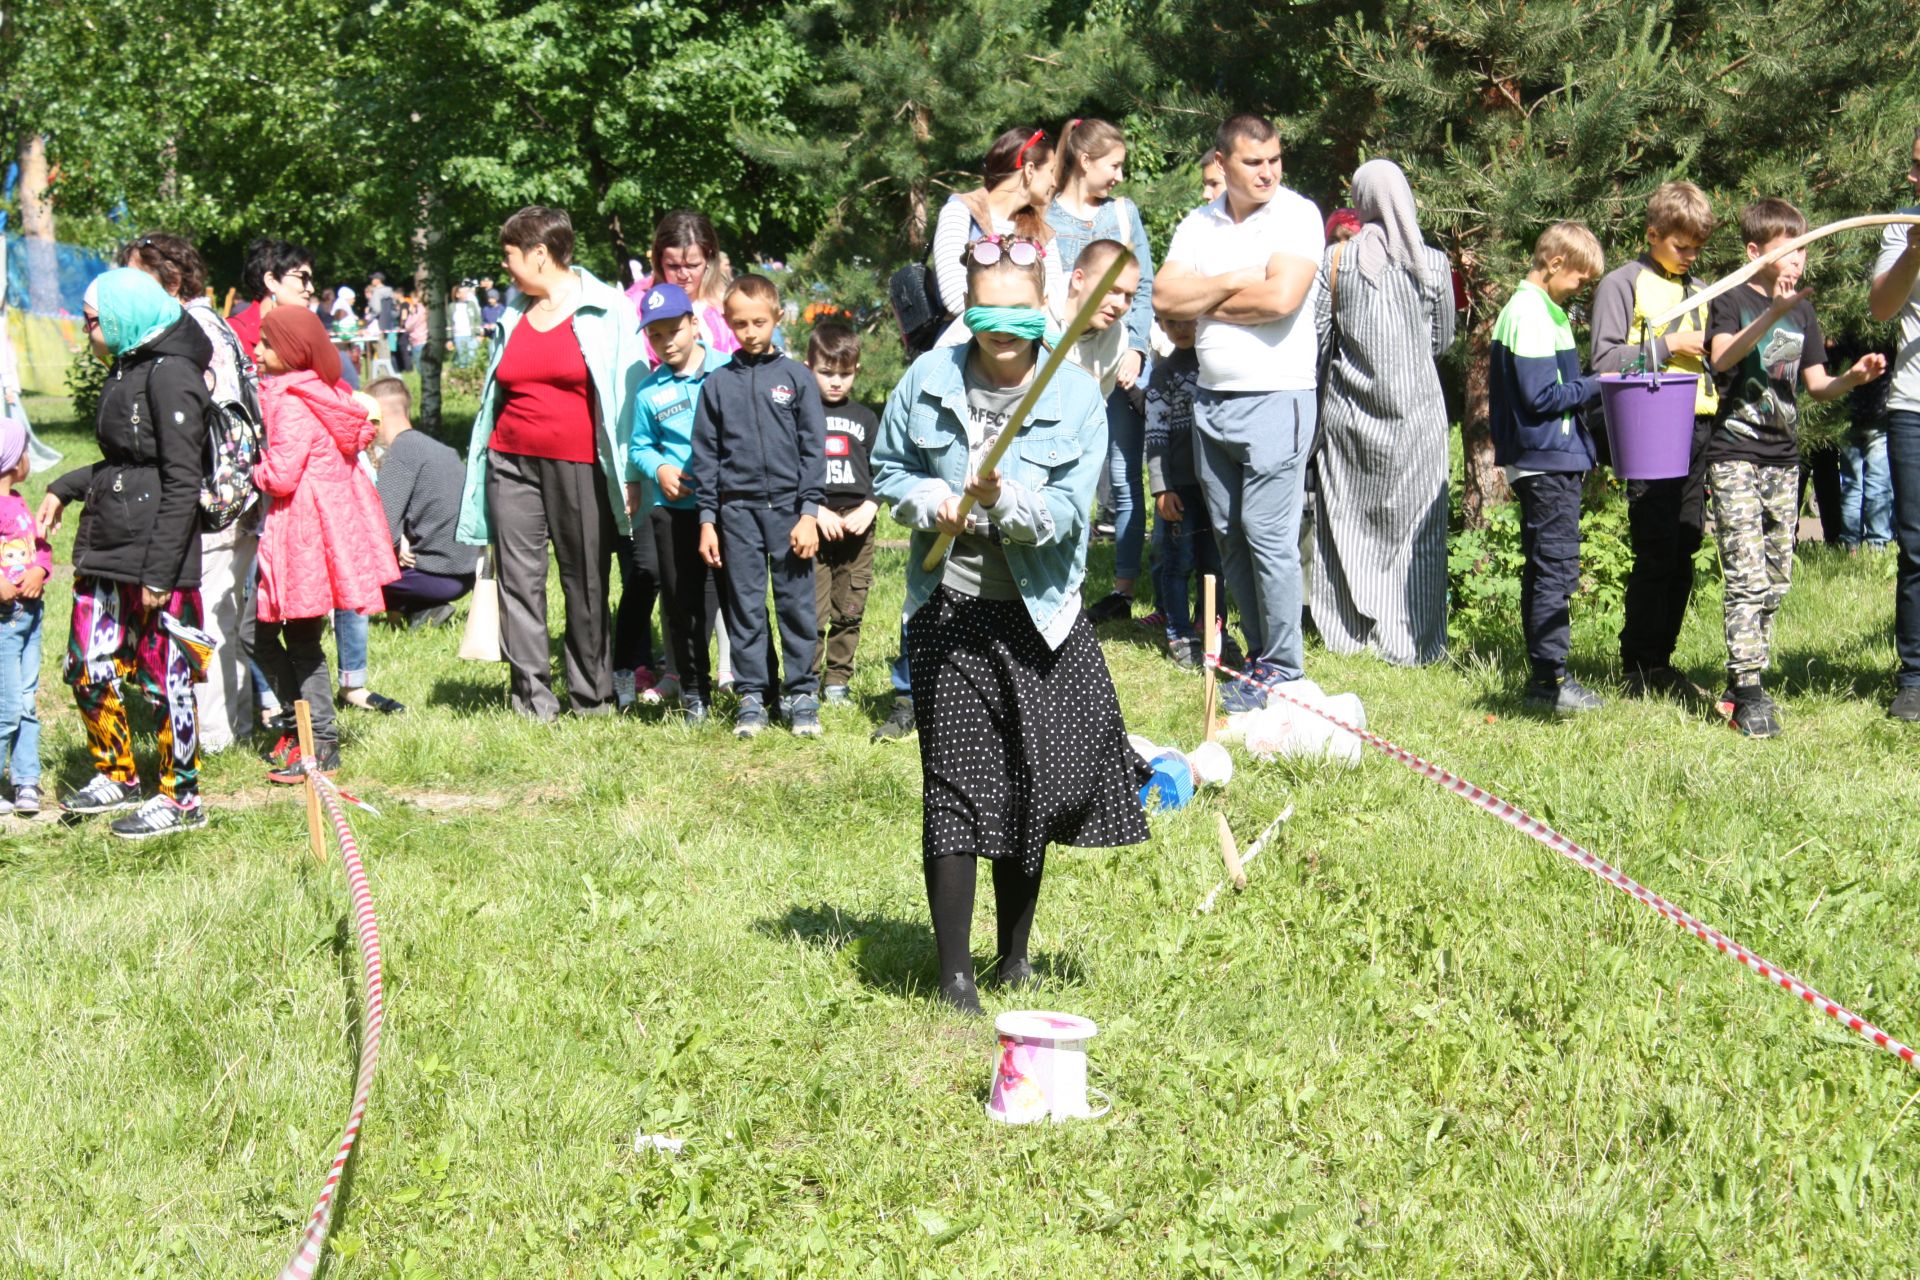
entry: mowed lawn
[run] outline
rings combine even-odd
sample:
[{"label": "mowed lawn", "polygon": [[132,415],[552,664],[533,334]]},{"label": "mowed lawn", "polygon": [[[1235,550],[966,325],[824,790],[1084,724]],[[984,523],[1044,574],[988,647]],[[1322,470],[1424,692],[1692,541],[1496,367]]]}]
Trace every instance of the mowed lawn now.
[{"label": "mowed lawn", "polygon": [[[1156,822],[1147,847],[1053,854],[1034,936],[1042,989],[988,1007],[1059,1007],[1097,1020],[1091,1067],[1114,1112],[1101,1122],[1007,1129],[984,1118],[994,1036],[928,1002],[935,961],[921,893],[917,751],[867,742],[885,703],[904,556],[882,553],[852,709],[829,708],[823,742],[771,733],[752,743],[643,716],[535,728],[503,710],[504,669],[456,662],[457,631],[373,632],[374,687],[409,704],[404,718],[346,714],[343,784],[382,810],[356,817],[387,941],[388,1039],[331,1266],[334,1277],[469,1280],[662,1276],[1901,1276],[1920,1271],[1920,1077],[1605,886],[1378,754],[1354,769],[1244,760],[1231,786]],[[340,868],[311,859],[297,796],[266,788],[263,768],[236,750],[205,769],[212,826],[197,836],[130,846],[91,826],[0,819],[0,1277],[263,1277],[280,1266],[319,1185],[351,1096],[359,983]],[[1890,722],[1892,563],[1810,547],[1776,635],[1785,737],[1754,743],[1679,705],[1626,701],[1609,669],[1618,616],[1577,614],[1576,668],[1610,703],[1573,724],[1531,719],[1520,706],[1517,644],[1419,672],[1309,650],[1310,675],[1363,698],[1375,729],[1518,803],[1897,1036],[1920,1037],[1920,730]],[[1201,680],[1168,664],[1145,629],[1117,627],[1105,645],[1131,728],[1164,743],[1197,741]],[[68,597],[55,587],[41,697],[49,781],[84,778],[81,730],[59,675]],[[1245,843],[1288,802],[1297,812],[1242,894],[1195,913],[1221,875],[1213,823],[1224,812]],[[1719,594],[1704,585],[1684,640],[1682,665],[1718,690]],[[982,886],[975,956],[990,960],[992,895]],[[637,1133],[685,1139],[678,1156],[635,1152]],[[70,428],[51,433],[73,461],[92,447]],[[1093,590],[1104,590],[1111,549],[1096,548]]]}]

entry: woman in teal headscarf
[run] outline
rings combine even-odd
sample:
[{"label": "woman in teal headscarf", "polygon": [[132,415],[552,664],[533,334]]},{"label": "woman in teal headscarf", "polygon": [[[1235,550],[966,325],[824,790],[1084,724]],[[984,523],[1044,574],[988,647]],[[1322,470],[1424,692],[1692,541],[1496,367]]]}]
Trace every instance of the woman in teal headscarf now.
[{"label": "woman in teal headscarf", "polygon": [[[207,657],[201,630],[199,501],[205,466],[211,344],[199,325],[144,271],[125,267],[104,273],[88,288],[83,315],[96,354],[111,362],[96,422],[102,461],[62,476],[50,486],[39,515],[43,531],[50,534],[67,502],[85,502],[75,546],[72,630],[65,670],[85,724],[96,777],[61,800],[64,811],[77,815],[136,810],[112,824],[115,835],[137,839],[205,825],[197,788],[198,734],[194,680]],[[161,772],[158,793],[144,804],[132,754],[122,688],[138,688],[159,707]]]}]

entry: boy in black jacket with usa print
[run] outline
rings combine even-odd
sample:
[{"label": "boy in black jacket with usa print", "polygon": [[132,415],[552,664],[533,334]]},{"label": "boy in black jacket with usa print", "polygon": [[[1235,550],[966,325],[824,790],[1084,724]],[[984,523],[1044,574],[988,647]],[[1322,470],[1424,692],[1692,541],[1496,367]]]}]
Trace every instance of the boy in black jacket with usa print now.
[{"label": "boy in black jacket with usa print", "polygon": [[739,701],[735,735],[748,738],[766,729],[773,696],[767,604],[769,569],[782,644],[785,677],[780,689],[790,729],[800,736],[819,736],[821,728],[813,660],[817,625],[813,559],[819,546],[817,519],[825,494],[825,425],[821,397],[812,371],[772,346],[781,305],[776,288],[766,278],[750,274],[735,281],[724,298],[724,316],[742,344],[729,363],[715,370],[705,382],[693,429],[693,469],[702,559],[722,574],[722,608],[731,642]]}]

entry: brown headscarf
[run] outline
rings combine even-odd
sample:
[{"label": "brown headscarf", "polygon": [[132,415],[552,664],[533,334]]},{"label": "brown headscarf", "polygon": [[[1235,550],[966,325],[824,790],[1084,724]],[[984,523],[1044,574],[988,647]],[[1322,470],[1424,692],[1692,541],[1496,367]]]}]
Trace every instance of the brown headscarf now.
[{"label": "brown headscarf", "polygon": [[263,317],[261,328],[268,344],[290,370],[311,370],[329,385],[337,383],[343,375],[341,358],[321,320],[304,306],[277,306]]}]

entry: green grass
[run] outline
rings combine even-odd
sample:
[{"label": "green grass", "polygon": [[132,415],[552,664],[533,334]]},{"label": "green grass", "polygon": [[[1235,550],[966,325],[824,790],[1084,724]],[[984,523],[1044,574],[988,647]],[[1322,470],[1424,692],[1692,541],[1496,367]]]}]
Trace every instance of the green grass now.
[{"label": "green grass", "polygon": [[[455,634],[374,632],[374,684],[412,708],[392,721],[348,714],[344,781],[386,815],[357,818],[388,944],[389,1039],[338,1238],[335,1277],[920,1276],[1895,1276],[1917,1270],[1919,1077],[1531,843],[1377,755],[1355,770],[1246,762],[1229,790],[1157,821],[1148,847],[1054,853],[1034,938],[1046,986],[1018,1002],[1093,1016],[1092,1069],[1115,1108],[1104,1122],[1010,1130],[983,1118],[993,1037],[927,1002],[934,964],[921,890],[915,750],[871,747],[900,598],[901,553],[883,553],[853,710],[829,709],[824,742],[729,737],[636,719],[527,727],[506,715],[502,671],[454,661]],[[130,847],[89,826],[10,823],[0,847],[0,1093],[12,1106],[0,1143],[0,1277],[260,1277],[280,1265],[320,1181],[350,1097],[357,984],[340,871],[306,854],[301,809],[242,754],[208,764],[212,827],[199,837]],[[1809,550],[1777,636],[1786,737],[1756,744],[1675,706],[1624,700],[1570,725],[1531,720],[1518,705],[1514,646],[1420,672],[1309,652],[1316,680],[1361,694],[1377,729],[1527,807],[1670,897],[1899,1035],[1919,1036],[1918,735],[1882,717],[1892,669],[1890,567]],[[1161,742],[1196,740],[1200,683],[1160,658],[1140,634],[1106,644],[1130,726]],[[1288,801],[1298,812],[1243,894],[1194,914],[1219,875],[1212,814],[1223,811],[1246,840]],[[67,608],[55,591],[42,702],[50,776],[84,776],[79,727],[56,668]],[[1711,684],[1719,661],[1717,588],[1706,586],[1684,636],[1682,664]],[[1607,694],[1617,617],[1579,617],[1578,672]],[[680,1157],[634,1154],[636,1131],[687,1138]],[[983,887],[975,954],[988,958],[992,895]]]}]

